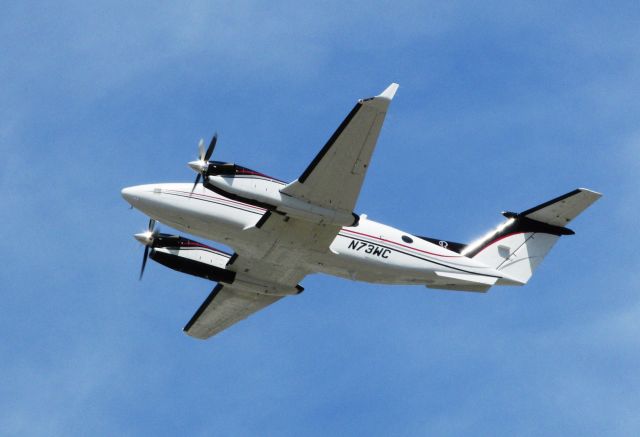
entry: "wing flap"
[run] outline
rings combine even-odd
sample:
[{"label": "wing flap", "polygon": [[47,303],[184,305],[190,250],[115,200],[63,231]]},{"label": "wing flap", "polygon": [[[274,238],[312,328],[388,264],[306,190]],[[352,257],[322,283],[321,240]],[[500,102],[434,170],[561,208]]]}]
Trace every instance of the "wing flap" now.
[{"label": "wing flap", "polygon": [[206,339],[220,332],[234,324],[246,318],[280,299],[281,296],[267,295],[246,291],[232,285],[218,284],[199,308],[183,329],[190,336],[201,339]]},{"label": "wing flap", "polygon": [[349,213],[353,211],[363,183],[389,104],[399,86],[394,83],[378,96],[360,100],[340,125],[311,163],[297,180],[282,189],[282,193],[322,207]]}]

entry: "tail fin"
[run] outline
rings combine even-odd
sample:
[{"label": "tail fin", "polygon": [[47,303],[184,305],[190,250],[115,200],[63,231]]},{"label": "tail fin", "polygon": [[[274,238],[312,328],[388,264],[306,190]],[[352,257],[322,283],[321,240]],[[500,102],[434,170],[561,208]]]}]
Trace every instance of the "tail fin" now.
[{"label": "tail fin", "polygon": [[602,194],[586,189],[580,188],[520,213],[502,212],[507,220],[496,229],[477,241],[465,247],[461,252],[465,256],[475,259],[503,273],[516,284],[525,284],[530,278],[536,268],[553,246],[559,237],[563,235],[571,235],[575,233],[564,226],[600,198]]}]

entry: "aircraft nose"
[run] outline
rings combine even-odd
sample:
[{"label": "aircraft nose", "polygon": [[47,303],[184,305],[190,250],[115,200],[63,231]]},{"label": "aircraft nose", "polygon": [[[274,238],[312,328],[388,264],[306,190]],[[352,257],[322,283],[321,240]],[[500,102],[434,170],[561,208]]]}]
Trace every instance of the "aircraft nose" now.
[{"label": "aircraft nose", "polygon": [[140,200],[140,190],[138,186],[134,186],[130,187],[127,187],[121,190],[121,194],[124,199],[130,204],[133,206]]}]

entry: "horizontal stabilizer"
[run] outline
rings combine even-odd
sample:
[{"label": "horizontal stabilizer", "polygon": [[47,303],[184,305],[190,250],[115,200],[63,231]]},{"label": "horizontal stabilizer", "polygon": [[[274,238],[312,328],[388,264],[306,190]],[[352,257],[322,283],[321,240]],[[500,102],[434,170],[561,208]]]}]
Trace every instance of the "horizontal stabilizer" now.
[{"label": "horizontal stabilizer", "polygon": [[536,221],[555,226],[563,227],[577,216],[593,203],[600,198],[602,194],[583,188],[579,188],[542,204],[520,213],[519,216],[523,216]]},{"label": "horizontal stabilizer", "polygon": [[438,277],[444,278],[451,279],[455,281],[467,283],[474,283],[492,285],[496,282],[498,278],[489,276],[479,275],[464,273],[440,272],[435,272]]},{"label": "horizontal stabilizer", "polygon": [[601,194],[587,189],[579,188],[520,213],[507,212],[503,213],[507,220],[485,236],[464,248],[461,253],[499,271],[505,275],[505,280],[518,284],[525,284],[560,237],[564,235],[573,235],[573,231],[564,226],[568,223],[601,197]]},{"label": "horizontal stabilizer", "polygon": [[477,292],[483,293],[488,291],[491,287],[490,285],[478,284],[457,284],[453,285],[447,284],[429,284],[425,287],[432,289],[445,290],[454,291]]},{"label": "horizontal stabilizer", "polygon": [[439,279],[433,283],[427,284],[427,288],[438,289],[463,291],[482,292],[486,292],[491,286],[495,284],[498,278],[489,276],[471,274],[465,273],[443,272],[435,272]]}]

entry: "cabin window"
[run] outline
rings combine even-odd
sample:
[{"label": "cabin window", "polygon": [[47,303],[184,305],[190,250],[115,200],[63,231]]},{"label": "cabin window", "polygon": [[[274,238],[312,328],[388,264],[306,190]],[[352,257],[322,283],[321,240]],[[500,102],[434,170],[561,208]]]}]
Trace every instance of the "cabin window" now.
[{"label": "cabin window", "polygon": [[401,237],[404,242],[409,243],[413,243],[413,239],[410,237],[406,235],[404,235]]}]

